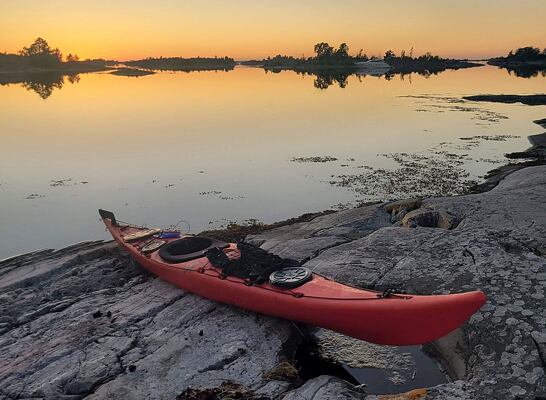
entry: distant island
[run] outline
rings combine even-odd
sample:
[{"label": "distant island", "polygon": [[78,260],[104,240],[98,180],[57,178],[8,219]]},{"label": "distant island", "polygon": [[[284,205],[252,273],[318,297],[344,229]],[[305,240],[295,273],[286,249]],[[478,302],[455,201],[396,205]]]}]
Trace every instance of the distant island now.
[{"label": "distant island", "polygon": [[125,65],[151,70],[160,70],[183,71],[188,72],[192,71],[215,70],[222,70],[227,71],[232,70],[236,65],[234,58],[224,57],[220,58],[216,57],[196,57],[192,58],[170,57],[168,58],[160,57],[158,58],[149,58],[124,62]]},{"label": "distant island", "polygon": [[455,69],[481,66],[482,65],[462,60],[446,59],[428,53],[418,57],[413,57],[412,50],[408,56],[403,50],[399,57],[391,50],[387,51],[383,58],[375,57],[368,57],[361,49],[357,55],[350,55],[348,45],[342,42],[337,49],[324,42],[314,45],[315,56],[307,58],[303,57],[299,58],[283,55],[279,55],[261,60],[242,61],[241,65],[260,67],[269,70],[291,70],[312,73],[317,71],[334,70],[356,71],[371,65],[370,61],[383,62],[388,65],[384,72],[399,73],[422,72],[437,72],[449,69]]},{"label": "distant island", "polygon": [[446,59],[428,53],[414,58],[412,49],[407,56],[403,50],[398,57],[392,50],[387,51],[383,58],[377,57],[368,57],[361,49],[357,55],[350,55],[348,45],[342,42],[337,49],[324,42],[314,45],[315,56],[298,58],[293,56],[279,55],[261,60],[240,61],[240,65],[262,68],[268,72],[276,73],[285,70],[291,70],[304,75],[315,75],[314,86],[319,89],[325,89],[335,83],[344,88],[347,84],[348,77],[354,74],[383,76],[389,80],[396,74],[417,73],[426,76],[438,73],[447,69],[455,69],[477,67],[483,65],[464,60]]},{"label": "distant island", "polygon": [[482,66],[482,64],[471,62],[464,60],[442,58],[427,52],[423,55],[414,58],[411,50],[409,56],[403,50],[398,57],[392,50],[385,52],[384,61],[392,67],[392,72],[397,73],[425,72],[432,73],[440,72],[449,69],[458,69]]},{"label": "distant island", "polygon": [[504,57],[499,57],[488,60],[488,64],[500,67],[505,68],[510,72],[514,72],[517,76],[524,77],[530,77],[535,76],[540,72],[546,75],[546,48],[541,51],[540,49],[531,46],[527,46],[514,50],[510,51],[508,55]]}]

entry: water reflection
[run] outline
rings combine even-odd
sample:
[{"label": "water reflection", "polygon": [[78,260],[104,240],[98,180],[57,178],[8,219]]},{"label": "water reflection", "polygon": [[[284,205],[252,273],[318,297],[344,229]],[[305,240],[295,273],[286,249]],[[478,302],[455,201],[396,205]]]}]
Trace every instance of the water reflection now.
[{"label": "water reflection", "polygon": [[[367,76],[382,78],[387,81],[391,81],[397,76],[403,81],[407,79],[411,84],[412,76],[420,76],[426,79],[440,74],[449,69],[436,69],[430,70],[426,69],[409,71],[392,71],[374,73],[367,70],[362,70],[354,68],[340,68],[313,70],[298,70],[283,68],[264,69],[266,73],[277,74],[284,71],[292,71],[299,75],[314,77],[313,84],[316,89],[325,90],[334,85],[343,88],[347,87],[350,76],[357,76],[359,83]],[[79,83],[80,79],[79,74],[65,74],[58,72],[34,72],[32,73],[10,73],[0,74],[0,85],[19,84],[23,87],[36,93],[43,99],[49,98],[56,89],[61,90],[66,81],[71,84]],[[504,66],[499,67],[507,70],[510,75],[523,78],[546,77],[546,66]],[[194,68],[176,70],[183,72],[206,71],[210,69],[205,68],[195,69]],[[233,67],[227,68],[213,68],[217,71],[221,70],[226,72],[233,71]]]},{"label": "water reflection", "polygon": [[527,65],[523,66],[507,66],[499,67],[506,69],[509,74],[512,75],[523,78],[532,78],[540,76],[546,77],[546,65],[540,66]]},{"label": "water reflection", "polygon": [[391,81],[394,77],[399,77],[402,82],[407,78],[410,83],[413,75],[418,75],[427,79],[432,76],[445,71],[447,69],[431,71],[427,70],[407,72],[390,72],[392,71],[376,73],[356,69],[326,69],[328,70],[308,71],[304,72],[300,71],[296,71],[298,74],[314,76],[315,78],[313,83],[315,88],[323,90],[328,88],[333,85],[337,85],[341,88],[346,88],[348,84],[348,78],[353,75],[357,77],[359,82],[362,82],[362,78],[369,76],[382,78],[387,81]]},{"label": "water reflection", "polygon": [[26,89],[35,92],[43,99],[49,98],[53,93],[55,89],[61,89],[65,83],[65,79],[71,84],[79,83],[80,79],[79,74],[64,75],[58,72],[41,72],[39,73],[12,73],[0,74],[0,85],[19,84]]},{"label": "water reflection", "polygon": [[326,89],[333,84],[336,83],[338,84],[340,88],[345,88],[347,85],[347,80],[350,73],[346,73],[339,71],[331,72],[333,71],[325,71],[317,74],[316,73],[316,77],[314,81],[314,87],[318,89]]},{"label": "water reflection", "polygon": [[[263,69],[241,67],[227,73],[158,73],[138,80],[105,73],[88,73],[73,87],[66,76],[53,81],[64,90],[54,89],[48,102],[21,88],[24,81],[36,81],[36,77],[17,78],[10,87],[0,85],[0,130],[3,134],[0,153],[0,258],[42,247],[60,247],[80,240],[106,238],[103,228],[97,223],[95,210],[101,206],[117,210],[125,219],[154,226],[166,226],[184,218],[195,233],[231,221],[243,221],[253,218],[268,223],[310,212],[357,203],[364,194],[371,197],[375,177],[391,178],[401,168],[415,161],[423,166],[429,158],[412,159],[413,153],[442,160],[457,153],[471,180],[488,172],[503,155],[529,147],[525,135],[541,132],[530,121],[545,117],[539,108],[492,103],[456,104],[448,99],[476,93],[538,93],[544,86],[546,78],[522,79],[490,66],[458,71],[448,71],[426,79],[418,74],[397,78],[388,81],[381,77],[350,75],[344,90],[337,87],[345,75],[333,75],[328,91],[314,88],[315,75],[302,76],[292,72],[265,75]],[[371,184],[359,192],[329,183],[341,176]],[[294,157],[308,158],[331,156],[328,162],[292,163]],[[504,141],[493,140],[498,133],[522,136]],[[465,138],[479,136],[475,146]],[[328,83],[331,78],[321,75],[321,81]],[[495,118],[498,113],[510,118]],[[436,99],[424,94],[438,94]]]}]

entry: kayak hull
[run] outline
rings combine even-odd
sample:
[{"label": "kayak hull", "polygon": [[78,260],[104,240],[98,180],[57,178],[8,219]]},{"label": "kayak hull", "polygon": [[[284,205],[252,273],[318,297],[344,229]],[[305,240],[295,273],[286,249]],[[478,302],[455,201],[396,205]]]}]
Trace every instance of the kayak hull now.
[{"label": "kayak hull", "polygon": [[[171,264],[164,262],[159,256],[157,251],[147,254],[141,253],[138,242],[125,243],[123,237],[137,228],[119,226],[108,219],[102,219],[116,241],[144,268],[166,281],[184,290],[212,300],[260,313],[329,329],[369,342],[390,345],[413,345],[426,343],[444,336],[461,325],[485,303],[485,295],[480,291],[446,295],[424,296],[397,294],[384,296],[379,292],[353,288],[314,274],[310,281],[295,289],[284,289],[272,286],[268,283],[253,285],[237,277],[226,277],[204,257],[181,263]],[[230,244],[226,251],[236,251],[236,244]]]}]

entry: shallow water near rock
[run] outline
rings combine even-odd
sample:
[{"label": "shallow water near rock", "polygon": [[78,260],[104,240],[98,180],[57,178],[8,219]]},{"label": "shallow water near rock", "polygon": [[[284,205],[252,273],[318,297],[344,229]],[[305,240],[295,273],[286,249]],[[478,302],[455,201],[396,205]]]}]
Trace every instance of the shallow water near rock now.
[{"label": "shallow water near rock", "polygon": [[300,373],[307,379],[321,375],[333,375],[346,380],[356,385],[366,385],[367,394],[390,394],[399,393],[418,388],[437,386],[448,381],[437,362],[419,346],[386,346],[369,343],[334,332],[322,329],[316,329],[311,335],[311,341],[304,341],[297,350],[296,357],[301,369]]},{"label": "shallow water near rock", "polygon": [[409,375],[403,376],[398,373],[393,375],[389,374],[388,370],[373,368],[354,368],[344,364],[344,367],[359,383],[367,386],[368,393],[373,394],[391,394],[405,392],[413,389],[431,387],[447,382],[447,380],[437,363],[418,346],[411,346],[398,348],[393,351],[409,355],[415,368]]},{"label": "shallow water near rock", "polygon": [[[257,219],[267,223],[306,213],[388,197],[409,197],[406,188],[441,187],[445,169],[454,171],[444,189],[458,188],[457,182],[477,179],[502,161],[504,153],[524,150],[528,145],[526,136],[544,131],[531,121],[544,118],[545,108],[509,104],[460,102],[461,96],[479,93],[535,93],[543,90],[546,77],[518,78],[492,66],[439,73],[426,77],[418,75],[395,76],[390,80],[380,77],[349,77],[346,88],[333,85],[322,91],[313,86],[314,78],[289,71],[269,75],[260,69],[238,68],[228,72],[161,73],[137,78],[115,76],[108,73],[81,74],[77,80],[67,81],[45,93],[36,93],[37,87],[14,84],[0,86],[1,129],[0,166],[0,258],[40,248],[59,248],[69,243],[108,237],[95,212],[98,207],[114,210],[121,219],[151,226],[167,226],[184,218],[194,233],[235,220]],[[372,182],[387,182],[401,172],[419,170],[424,177],[426,168],[410,167],[415,160],[423,166],[434,165],[437,171],[429,180],[401,187],[395,193],[384,186],[372,187]],[[507,140],[461,140],[476,137],[500,137]],[[329,183],[343,181],[342,177],[356,184],[347,186]],[[291,160],[331,160],[326,162],[295,162]]]}]

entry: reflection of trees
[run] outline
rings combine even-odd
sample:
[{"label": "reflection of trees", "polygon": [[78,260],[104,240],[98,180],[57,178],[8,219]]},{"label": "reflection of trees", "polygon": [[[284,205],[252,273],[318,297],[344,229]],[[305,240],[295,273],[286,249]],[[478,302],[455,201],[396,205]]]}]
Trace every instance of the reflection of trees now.
[{"label": "reflection of trees", "polygon": [[351,72],[335,71],[330,71],[326,70],[324,71],[318,71],[313,74],[317,76],[314,81],[314,86],[318,89],[326,89],[330,86],[337,82],[340,88],[345,88],[348,83],[348,76],[351,75]]},{"label": "reflection of trees", "polygon": [[[48,72],[46,73],[43,72],[39,73],[10,73],[0,74],[0,84],[4,85],[7,84],[19,84],[26,89],[36,92],[42,99],[46,99],[51,96],[55,89],[61,89],[65,83],[64,77],[62,73],[54,72]],[[80,79],[79,74],[67,75],[67,79],[71,84],[78,83]]]},{"label": "reflection of trees", "polygon": [[22,83],[22,86],[28,90],[31,90],[37,93],[42,99],[46,99],[52,95],[54,89],[61,89],[64,84],[64,79],[63,75],[54,73],[52,74],[33,74],[25,79]]},{"label": "reflection of trees", "polygon": [[[338,69],[330,68],[330,69],[296,70],[297,74],[314,76],[314,87],[321,90],[327,89],[331,86],[336,84],[341,88],[345,88],[348,84],[349,76],[356,76],[361,83],[363,77],[368,76],[365,72],[359,71],[353,68],[349,69]],[[431,71],[427,70],[408,72],[396,72],[392,70],[381,74],[373,74],[373,76],[381,77],[388,81],[390,81],[396,77],[403,81],[403,80],[407,79],[411,85],[412,82],[412,76],[417,75],[421,76],[427,79],[444,71],[445,70],[437,70]],[[278,73],[284,70],[282,69],[266,69],[266,72]]]},{"label": "reflection of trees", "polygon": [[[336,83],[340,88],[345,88],[348,83],[348,77],[355,73],[354,69],[349,70],[337,69],[318,69],[320,70],[302,71],[296,71],[298,74],[314,76],[315,77],[314,84],[315,88],[323,90]],[[281,72],[281,70],[276,70],[265,70],[275,73]]]},{"label": "reflection of trees", "polygon": [[31,90],[35,92],[43,99],[47,99],[52,93],[55,88],[61,89],[64,83],[61,76],[61,81],[57,82],[42,82],[32,81],[22,82],[22,86],[28,90]]},{"label": "reflection of trees", "polygon": [[80,81],[80,77],[79,74],[72,74],[67,76],[67,80],[72,84],[77,83]]},{"label": "reflection of trees", "polygon": [[388,81],[392,80],[395,76],[399,76],[403,82],[406,77],[411,84],[412,81],[412,76],[414,75],[418,75],[423,77],[426,79],[431,78],[429,77],[437,75],[440,73],[446,71],[444,70],[438,71],[434,71],[424,70],[424,71],[402,72],[390,72],[386,73],[382,76]]},{"label": "reflection of trees", "polygon": [[521,65],[523,66],[505,66],[505,67],[510,75],[514,74],[516,77],[527,78],[537,77],[540,73],[541,76],[546,76],[546,66]]}]

